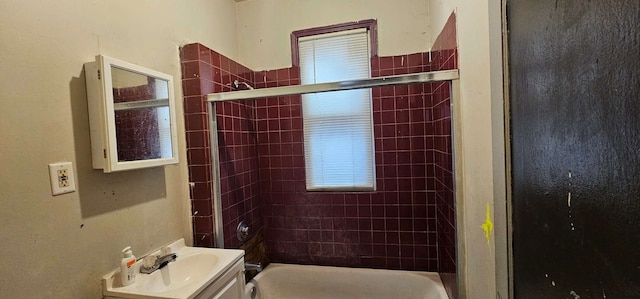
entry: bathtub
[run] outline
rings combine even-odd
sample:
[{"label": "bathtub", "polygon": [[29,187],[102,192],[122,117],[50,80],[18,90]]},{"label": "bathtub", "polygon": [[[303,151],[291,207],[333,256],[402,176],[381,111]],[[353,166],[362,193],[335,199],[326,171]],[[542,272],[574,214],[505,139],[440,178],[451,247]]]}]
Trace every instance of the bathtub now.
[{"label": "bathtub", "polygon": [[437,273],[390,270],[378,270],[370,269],[280,264],[272,264],[247,283],[246,290],[247,299],[334,299],[342,298],[355,299],[380,299],[384,298],[397,299],[448,299],[446,292]]}]

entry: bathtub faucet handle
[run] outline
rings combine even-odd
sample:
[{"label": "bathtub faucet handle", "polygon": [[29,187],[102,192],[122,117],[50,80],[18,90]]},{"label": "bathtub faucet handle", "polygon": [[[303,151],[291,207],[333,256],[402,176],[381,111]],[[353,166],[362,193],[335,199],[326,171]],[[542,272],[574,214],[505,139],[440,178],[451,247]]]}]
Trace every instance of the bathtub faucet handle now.
[{"label": "bathtub faucet handle", "polygon": [[238,224],[237,229],[237,236],[238,240],[242,242],[246,241],[249,235],[249,226],[243,221],[242,221]]}]

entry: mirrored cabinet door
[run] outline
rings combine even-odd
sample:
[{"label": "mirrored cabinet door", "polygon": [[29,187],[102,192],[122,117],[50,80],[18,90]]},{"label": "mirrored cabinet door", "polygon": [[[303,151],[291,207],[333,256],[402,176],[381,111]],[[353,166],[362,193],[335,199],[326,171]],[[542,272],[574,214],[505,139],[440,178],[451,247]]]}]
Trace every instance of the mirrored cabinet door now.
[{"label": "mirrored cabinet door", "polygon": [[176,146],[175,111],[173,93],[173,78],[169,75],[105,56],[97,56],[96,61],[85,64],[85,75],[86,79],[92,144],[93,164],[94,168],[109,172],[159,166],[178,163]]}]

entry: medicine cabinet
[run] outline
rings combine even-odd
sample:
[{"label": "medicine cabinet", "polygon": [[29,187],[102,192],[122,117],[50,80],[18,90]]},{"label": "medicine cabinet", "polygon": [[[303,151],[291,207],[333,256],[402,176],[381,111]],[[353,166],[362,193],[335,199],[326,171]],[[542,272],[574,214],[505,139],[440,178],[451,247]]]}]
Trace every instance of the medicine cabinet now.
[{"label": "medicine cabinet", "polygon": [[94,62],[84,63],[88,101],[93,168],[102,169],[106,173],[127,170],[153,167],[178,163],[177,142],[173,76],[110,57],[99,55]]}]

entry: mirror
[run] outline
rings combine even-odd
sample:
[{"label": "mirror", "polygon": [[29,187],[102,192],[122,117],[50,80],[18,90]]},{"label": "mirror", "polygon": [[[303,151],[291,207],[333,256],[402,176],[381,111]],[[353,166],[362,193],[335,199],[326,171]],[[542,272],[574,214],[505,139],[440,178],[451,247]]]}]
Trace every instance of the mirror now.
[{"label": "mirror", "polygon": [[112,66],[111,69],[113,85],[114,111],[117,146],[117,156],[119,162],[164,158],[168,158],[172,156],[170,129],[168,91],[168,81],[135,73]]},{"label": "mirror", "polygon": [[169,75],[105,56],[98,56],[95,62],[85,64],[85,71],[89,108],[93,161],[94,168],[109,172],[159,166],[178,163],[176,146],[175,113],[173,95],[173,78]]}]

